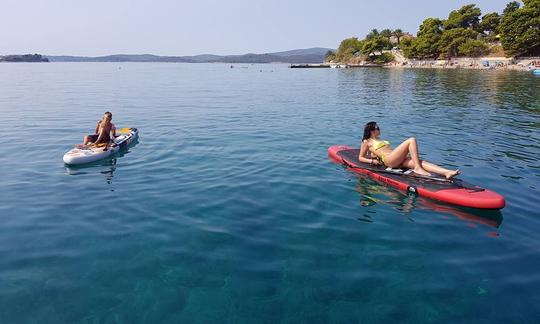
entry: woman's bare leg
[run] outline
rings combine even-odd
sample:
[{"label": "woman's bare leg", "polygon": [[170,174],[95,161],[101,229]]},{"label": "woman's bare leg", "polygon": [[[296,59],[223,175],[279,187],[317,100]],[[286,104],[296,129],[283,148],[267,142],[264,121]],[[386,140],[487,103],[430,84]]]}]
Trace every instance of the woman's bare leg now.
[{"label": "woman's bare leg", "polygon": [[[429,162],[428,161],[420,160],[422,168],[429,172],[432,172],[437,174],[442,175],[449,179],[459,174],[461,170],[450,170]],[[414,168],[414,164],[412,160],[411,159],[407,159],[401,164],[405,167],[410,168]]]},{"label": "woman's bare leg", "polygon": [[407,158],[408,154],[410,154],[413,165],[412,169],[416,173],[423,175],[429,176],[431,174],[423,169],[419,157],[417,141],[413,136],[399,145],[389,154],[385,158],[385,164],[391,167],[395,167],[403,164],[403,163]]},{"label": "woman's bare leg", "polygon": [[449,179],[461,173],[459,169],[455,170],[451,170],[444,168],[432,163],[425,161],[421,161],[421,164],[423,168],[429,172],[433,172],[444,176],[448,179]]}]

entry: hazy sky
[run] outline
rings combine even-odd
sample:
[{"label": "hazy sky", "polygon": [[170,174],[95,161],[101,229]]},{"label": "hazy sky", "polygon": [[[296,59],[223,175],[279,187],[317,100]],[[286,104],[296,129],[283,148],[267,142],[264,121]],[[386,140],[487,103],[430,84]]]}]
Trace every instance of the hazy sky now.
[{"label": "hazy sky", "polygon": [[[337,1],[301,0],[231,0],[227,1],[209,0],[186,1],[160,0],[45,0],[1,0],[0,19],[0,54],[40,53],[51,55],[78,55],[93,56],[120,53],[128,54],[189,55],[206,53],[225,54],[261,53],[309,47],[323,47],[336,48],[343,38],[354,36],[363,37],[372,28],[398,28],[415,33],[422,20],[427,17],[447,18],[449,11],[474,1],[470,0],[440,1],[429,0],[385,1],[344,0]],[[474,0],[484,13],[495,11],[501,12],[510,0]]]}]

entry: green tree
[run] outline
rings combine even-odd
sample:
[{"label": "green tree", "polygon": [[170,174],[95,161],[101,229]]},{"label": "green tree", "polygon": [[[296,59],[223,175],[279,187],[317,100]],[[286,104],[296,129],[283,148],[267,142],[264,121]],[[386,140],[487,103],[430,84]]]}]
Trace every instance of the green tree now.
[{"label": "green tree", "polygon": [[476,29],[478,25],[480,20],[481,10],[473,4],[469,4],[471,5],[466,5],[459,9],[451,11],[446,21],[444,21],[444,29],[461,28],[467,28]]},{"label": "green tree", "polygon": [[480,40],[467,39],[466,41],[458,46],[458,50],[460,55],[468,56],[473,57],[477,57],[482,56],[489,53],[489,47],[484,41]]},{"label": "green tree", "polygon": [[389,39],[392,35],[392,31],[389,29],[384,29],[380,32],[380,36],[382,36]]},{"label": "green tree", "polygon": [[394,61],[395,59],[394,55],[392,53],[386,52],[379,55],[370,57],[369,59],[371,59],[374,63],[381,64],[382,64]]},{"label": "green tree", "polygon": [[[380,46],[380,43],[383,42],[384,46],[383,50],[389,50],[393,47],[391,41],[390,43],[390,39],[392,36],[392,30],[388,29],[384,29],[379,32],[375,29],[372,31],[372,35],[368,35],[371,37],[366,37],[366,40],[376,40],[377,45],[375,46]],[[383,40],[379,39],[380,37],[384,38],[388,40],[388,42],[387,42]]]},{"label": "green tree", "polygon": [[521,0],[524,2],[525,6],[534,7],[538,8],[539,6],[540,8],[540,2],[537,0]]},{"label": "green tree", "polygon": [[426,18],[422,23],[419,28],[417,35],[419,37],[426,35],[437,34],[441,35],[443,25],[441,20],[437,18]]},{"label": "green tree", "polygon": [[349,38],[343,40],[340,44],[336,53],[335,57],[338,61],[342,62],[346,61],[356,55],[362,54],[362,45],[363,47],[362,41],[360,41],[355,37]]},{"label": "green tree", "polygon": [[367,40],[369,40],[380,35],[379,31],[377,29],[373,29],[370,31],[371,32],[367,34],[365,38]]},{"label": "green tree", "polygon": [[[440,56],[440,52],[438,42],[434,42],[426,37],[419,37],[414,40],[412,45],[413,47],[412,52],[414,53],[414,57],[421,58],[419,59],[437,58]],[[437,37],[440,38],[440,36]]]},{"label": "green tree", "polygon": [[370,39],[366,39],[363,43],[362,50],[363,53],[369,56],[372,56],[377,54],[382,55],[382,51],[391,47],[391,45],[390,40],[385,37],[380,35]]},{"label": "green tree", "polygon": [[492,36],[492,37],[498,33],[498,29],[501,21],[501,17],[498,13],[494,12],[495,13],[490,13],[483,16],[479,26],[479,28],[482,33],[486,33],[488,36]]},{"label": "green tree", "polygon": [[333,61],[336,57],[336,53],[331,50],[328,50],[325,54],[325,62],[328,62]]},{"label": "green tree", "polygon": [[454,28],[452,29],[448,29],[443,32],[440,39],[439,45],[439,49],[442,56],[446,58],[451,57],[456,57],[461,55],[459,47],[470,40],[476,40],[478,33],[474,30],[463,28]]},{"label": "green tree", "polygon": [[423,59],[430,58],[436,58],[440,55],[439,44],[441,37],[443,24],[441,20],[436,18],[427,18],[422,23],[417,34],[417,38],[406,42],[404,52],[405,55],[410,58],[415,57]]},{"label": "green tree", "polygon": [[511,1],[513,2],[508,3],[503,11],[503,16],[509,14],[513,13],[515,11],[520,8],[520,3],[516,1]]},{"label": "green tree", "polygon": [[524,6],[520,8],[511,7],[511,10],[506,10],[499,27],[501,36],[501,43],[506,53],[513,56],[540,55],[540,0],[524,0]]},{"label": "green tree", "polygon": [[401,29],[394,29],[396,30],[392,31],[392,36],[394,36],[396,38],[397,44],[399,47],[401,39],[401,38],[406,35]]},{"label": "green tree", "polygon": [[410,58],[416,57],[418,56],[416,52],[415,45],[414,47],[415,38],[414,38],[410,36],[403,36],[400,41],[400,45],[399,45],[402,52],[405,57]]}]

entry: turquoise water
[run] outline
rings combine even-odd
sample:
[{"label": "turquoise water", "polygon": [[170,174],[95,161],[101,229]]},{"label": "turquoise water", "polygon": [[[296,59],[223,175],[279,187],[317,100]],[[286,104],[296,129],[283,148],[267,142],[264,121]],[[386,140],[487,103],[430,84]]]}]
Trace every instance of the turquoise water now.
[{"label": "turquoise water", "polygon": [[[286,65],[267,65],[171,64],[54,63],[48,64],[0,64],[0,171],[0,323],[274,323],[465,322],[469,323],[532,322],[540,319],[540,247],[538,237],[540,230],[540,78],[523,72],[493,71],[288,69]],[[507,198],[507,207],[500,212],[482,212],[457,208],[407,195],[351,173],[330,162],[325,151],[332,144],[359,145],[363,124],[373,119],[379,122],[383,136],[396,144],[407,137],[417,136],[424,158],[463,171],[463,179],[501,193]],[[93,129],[104,110],[111,110],[115,124],[140,128],[140,141],[121,157],[80,168],[66,168],[61,156]]]}]

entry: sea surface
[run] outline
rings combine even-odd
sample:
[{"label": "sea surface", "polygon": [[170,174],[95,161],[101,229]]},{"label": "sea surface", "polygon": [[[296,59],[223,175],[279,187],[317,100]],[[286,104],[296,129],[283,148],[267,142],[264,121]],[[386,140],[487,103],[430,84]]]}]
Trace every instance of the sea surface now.
[{"label": "sea surface", "polygon": [[[398,322],[527,323],[540,322],[540,78],[526,72],[494,71],[370,69],[290,69],[285,65],[126,63],[0,64],[0,323],[355,323]],[[454,207],[409,195],[343,169],[328,159],[327,148],[333,144],[359,145],[365,122],[378,121],[384,138],[396,145],[411,135],[417,137],[423,158],[462,171],[462,179],[505,195],[508,204],[503,210],[482,212]],[[118,127],[137,127],[140,131],[139,142],[119,156],[83,167],[66,167],[61,156],[94,130],[95,124],[107,109]]]}]

